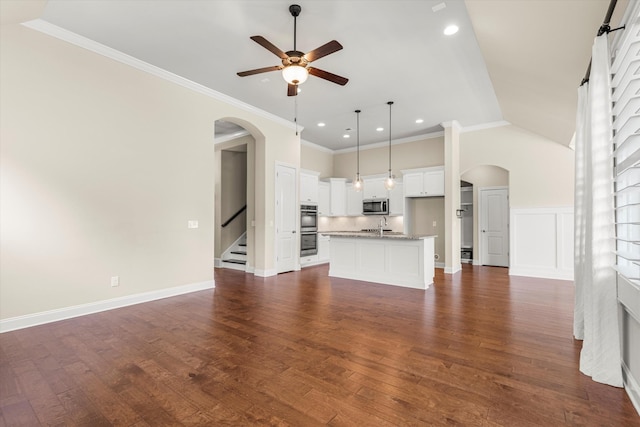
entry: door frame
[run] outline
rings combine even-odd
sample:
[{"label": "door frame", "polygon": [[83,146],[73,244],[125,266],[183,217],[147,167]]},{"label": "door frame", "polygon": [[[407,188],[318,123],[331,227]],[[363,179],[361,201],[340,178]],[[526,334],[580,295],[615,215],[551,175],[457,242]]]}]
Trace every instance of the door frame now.
[{"label": "door frame", "polygon": [[478,212],[477,229],[476,231],[478,240],[479,260],[480,266],[485,265],[484,252],[484,242],[482,236],[482,226],[484,217],[483,212],[482,191],[499,190],[507,190],[507,210],[506,214],[507,222],[507,232],[506,241],[509,246],[508,251],[508,269],[511,265],[510,236],[510,225],[509,223],[510,219],[509,186],[490,186],[488,187],[482,187],[478,188]]}]

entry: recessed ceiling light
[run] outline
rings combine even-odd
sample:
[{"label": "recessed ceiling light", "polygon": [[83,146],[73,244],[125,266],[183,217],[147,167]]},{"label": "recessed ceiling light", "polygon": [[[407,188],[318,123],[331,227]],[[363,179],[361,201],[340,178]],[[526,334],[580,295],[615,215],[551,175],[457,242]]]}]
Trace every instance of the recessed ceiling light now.
[{"label": "recessed ceiling light", "polygon": [[383,127],[379,127],[375,129],[377,130],[376,131],[380,132],[384,130],[384,129]]},{"label": "recessed ceiling light", "polygon": [[441,10],[446,8],[446,4],[444,3],[440,3],[432,7],[432,10],[434,13]]},{"label": "recessed ceiling light", "polygon": [[344,133],[343,138],[347,139],[345,138],[350,138],[350,135],[349,134],[345,134]]},{"label": "recessed ceiling light", "polygon": [[459,28],[457,25],[448,25],[444,30],[444,34],[447,35],[452,35],[458,32]]},{"label": "recessed ceiling light", "polygon": [[425,122],[424,121],[423,119],[422,119],[418,119],[414,122],[418,124]]},{"label": "recessed ceiling light", "polygon": [[320,122],[316,125],[319,127],[324,127],[325,125],[325,123],[324,122]]}]

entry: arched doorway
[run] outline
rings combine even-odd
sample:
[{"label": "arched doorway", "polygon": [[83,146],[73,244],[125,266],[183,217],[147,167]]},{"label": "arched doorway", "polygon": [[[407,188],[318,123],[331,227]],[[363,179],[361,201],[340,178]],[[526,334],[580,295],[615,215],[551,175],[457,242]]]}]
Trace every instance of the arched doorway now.
[{"label": "arched doorway", "polygon": [[[215,265],[235,268],[251,273],[255,271],[256,249],[256,227],[252,226],[256,219],[256,207],[261,205],[256,199],[256,185],[257,155],[265,150],[258,150],[257,145],[265,139],[253,126],[239,119],[231,118],[222,118],[215,121],[214,141],[216,168],[214,197],[215,201],[214,224],[214,247]],[[230,251],[236,253],[229,255]]]}]

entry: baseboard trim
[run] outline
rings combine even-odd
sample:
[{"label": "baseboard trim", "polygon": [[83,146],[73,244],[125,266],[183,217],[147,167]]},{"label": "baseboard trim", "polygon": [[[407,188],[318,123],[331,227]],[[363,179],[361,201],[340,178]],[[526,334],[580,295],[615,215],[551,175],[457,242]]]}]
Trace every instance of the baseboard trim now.
[{"label": "baseboard trim", "polygon": [[254,271],[254,275],[261,277],[268,277],[277,275],[277,271],[274,269],[265,270],[261,269],[255,269]]},{"label": "baseboard trim", "polygon": [[624,387],[630,399],[638,414],[640,415],[640,386],[624,362],[622,362],[623,378]]},{"label": "baseboard trim", "polygon": [[462,269],[461,265],[456,266],[458,267],[444,267],[444,273],[447,274],[456,274],[456,273],[461,271]]},{"label": "baseboard trim", "polygon": [[509,275],[531,277],[548,279],[565,280],[569,281],[573,280],[573,272],[551,269],[521,268],[523,267],[509,267]]},{"label": "baseboard trim", "polygon": [[52,310],[0,320],[0,333],[8,332],[67,319],[147,302],[199,291],[215,288],[215,280],[201,282],[131,295],[100,301]]}]

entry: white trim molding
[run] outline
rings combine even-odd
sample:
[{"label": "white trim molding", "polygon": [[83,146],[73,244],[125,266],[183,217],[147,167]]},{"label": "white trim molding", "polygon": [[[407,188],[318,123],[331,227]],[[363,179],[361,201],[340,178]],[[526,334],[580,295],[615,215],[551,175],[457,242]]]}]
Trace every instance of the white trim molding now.
[{"label": "white trim molding", "polygon": [[254,269],[254,271],[253,272],[255,276],[263,277],[267,277],[276,276],[277,274],[277,270],[275,269]]},{"label": "white trim molding", "polygon": [[623,360],[622,365],[624,387],[631,401],[640,416],[640,386],[632,374],[630,370]]},{"label": "white trim molding", "polygon": [[566,280],[573,280],[574,266],[574,212],[573,207],[558,207],[556,208],[512,208],[510,214],[510,267],[509,274],[513,275]]},{"label": "white trim molding", "polygon": [[215,288],[215,280],[199,282],[186,285],[168,288],[89,303],[52,310],[0,320],[0,333],[10,332],[16,330],[91,314],[138,304],[194,292],[211,289]]},{"label": "white trim molding", "polygon": [[219,92],[136,58],[122,52],[50,23],[42,19],[37,19],[21,23],[26,27],[59,39],[119,62],[186,88],[209,97],[228,104],[232,106],[275,122],[286,127],[300,131],[300,126],[294,123]]}]

